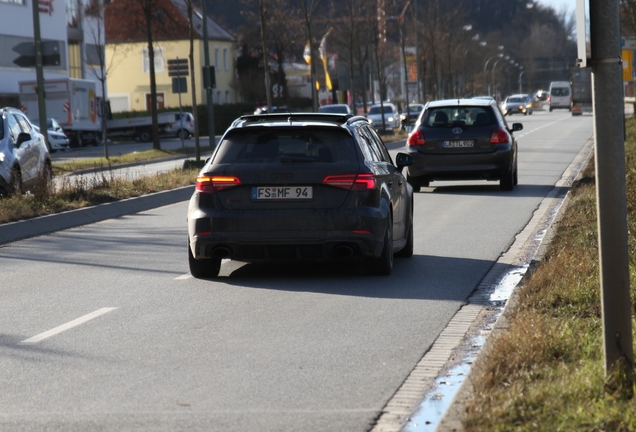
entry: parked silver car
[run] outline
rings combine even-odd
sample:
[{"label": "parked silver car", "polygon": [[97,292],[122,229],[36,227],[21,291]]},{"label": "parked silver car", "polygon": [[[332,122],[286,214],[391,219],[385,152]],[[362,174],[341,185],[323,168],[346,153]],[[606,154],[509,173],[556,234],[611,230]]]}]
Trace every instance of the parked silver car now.
[{"label": "parked silver car", "polygon": [[[54,153],[58,150],[64,151],[70,148],[70,141],[57,121],[53,118],[47,118],[47,131],[48,139],[50,147],[50,152]],[[41,133],[38,121],[31,121],[38,133]]]},{"label": "parked silver car", "polygon": [[36,131],[34,127],[22,112],[13,108],[0,108],[0,194],[4,196],[21,194],[23,190],[43,190],[48,191],[51,186],[52,180],[51,158],[43,136]]}]

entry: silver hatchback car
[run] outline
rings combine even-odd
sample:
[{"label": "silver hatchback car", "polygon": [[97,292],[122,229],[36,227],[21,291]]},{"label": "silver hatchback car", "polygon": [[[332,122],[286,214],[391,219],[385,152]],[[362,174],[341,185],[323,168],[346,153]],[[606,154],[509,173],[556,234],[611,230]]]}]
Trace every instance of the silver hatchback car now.
[{"label": "silver hatchback car", "polygon": [[52,181],[51,158],[44,138],[34,127],[22,112],[13,108],[0,108],[0,195],[19,195],[24,190],[35,190],[39,187],[47,191],[51,188]]}]

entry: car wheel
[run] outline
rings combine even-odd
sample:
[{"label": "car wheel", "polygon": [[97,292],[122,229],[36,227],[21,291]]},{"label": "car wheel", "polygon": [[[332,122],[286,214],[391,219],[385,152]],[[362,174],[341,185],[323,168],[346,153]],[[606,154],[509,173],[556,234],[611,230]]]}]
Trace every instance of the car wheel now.
[{"label": "car wheel", "polygon": [[142,142],[147,142],[151,141],[152,135],[150,131],[148,130],[143,130],[139,135],[139,140]]},{"label": "car wheel", "polygon": [[181,139],[187,139],[189,136],[189,132],[185,129],[180,129],[178,132],[177,137]]},{"label": "car wheel", "polygon": [[192,253],[189,241],[188,239],[188,260],[190,272],[194,278],[213,278],[218,276],[220,270],[221,264],[221,259],[214,258],[204,259],[195,259]]},{"label": "car wheel", "polygon": [[408,228],[407,239],[406,245],[399,252],[395,253],[395,257],[408,258],[413,256],[414,248],[413,220],[412,213],[410,223]]},{"label": "car wheel", "polygon": [[549,112],[552,112],[553,110],[552,106],[549,107]]},{"label": "car wheel", "polygon": [[410,175],[407,172],[407,181],[412,187],[414,192],[420,192],[421,188],[420,184],[419,177],[414,177]]},{"label": "car wheel", "polygon": [[512,191],[515,183],[514,182],[515,170],[511,168],[511,170],[503,176],[500,180],[500,189],[503,191]]},{"label": "car wheel", "polygon": [[390,215],[387,221],[387,226],[384,237],[384,243],[381,255],[377,258],[372,258],[367,261],[367,270],[370,274],[387,276],[391,274],[393,265],[393,250],[392,227],[392,219]]},{"label": "car wheel", "polygon": [[18,168],[13,168],[11,172],[11,176],[9,188],[9,195],[16,196],[21,195],[22,191],[22,182],[21,173]]}]

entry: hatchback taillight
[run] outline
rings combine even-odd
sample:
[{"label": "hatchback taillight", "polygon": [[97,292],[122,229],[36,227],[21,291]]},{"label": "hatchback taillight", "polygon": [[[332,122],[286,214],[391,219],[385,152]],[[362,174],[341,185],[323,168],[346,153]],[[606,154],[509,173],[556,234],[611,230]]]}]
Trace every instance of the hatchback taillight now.
[{"label": "hatchback taillight", "polygon": [[504,130],[500,129],[496,129],[492,131],[490,140],[491,144],[502,144],[510,142],[510,135]]},{"label": "hatchback taillight", "polygon": [[425,139],[423,131],[422,131],[418,129],[412,132],[409,136],[407,140],[407,144],[410,146],[414,146],[425,145]]},{"label": "hatchback taillight", "polygon": [[197,177],[195,190],[204,193],[214,193],[221,190],[234,186],[241,184],[240,180],[236,177],[232,176],[215,176],[204,175]]},{"label": "hatchback taillight", "polygon": [[374,174],[350,174],[346,175],[333,175],[325,177],[322,183],[329,186],[337,187],[348,190],[354,191],[369,190],[374,188],[376,180]]}]

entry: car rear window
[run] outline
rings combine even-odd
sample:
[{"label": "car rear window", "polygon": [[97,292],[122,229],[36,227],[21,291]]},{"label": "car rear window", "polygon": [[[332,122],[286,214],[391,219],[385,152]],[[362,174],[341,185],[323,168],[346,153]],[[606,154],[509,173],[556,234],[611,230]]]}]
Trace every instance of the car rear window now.
[{"label": "car rear window", "polygon": [[426,127],[439,128],[459,126],[489,126],[495,124],[496,119],[490,107],[470,106],[454,106],[450,107],[443,107],[429,108],[425,113],[422,119],[422,125]]},{"label": "car rear window", "polygon": [[300,128],[288,127],[279,129],[269,128],[255,130],[237,129],[227,134],[219,145],[219,149],[214,159],[214,163],[224,164],[229,163],[287,163],[318,162],[329,163],[356,162],[357,158],[353,137],[343,130],[304,127]]},{"label": "car rear window", "polygon": [[319,112],[324,113],[343,113],[347,115],[348,111],[346,106],[322,106],[320,107],[319,108]]},{"label": "car rear window", "polygon": [[520,97],[515,97],[513,98],[509,98],[508,97],[507,102],[512,103],[517,103],[524,102],[524,99]]},{"label": "car rear window", "polygon": [[[370,115],[377,115],[381,114],[382,110],[382,107],[378,106],[373,106],[375,107],[371,107],[368,113]],[[383,110],[384,114],[389,114],[393,113],[393,110],[391,106],[384,106]]]},{"label": "car rear window", "polygon": [[551,89],[551,95],[554,96],[560,97],[569,96],[569,88],[565,87],[555,87]]}]

